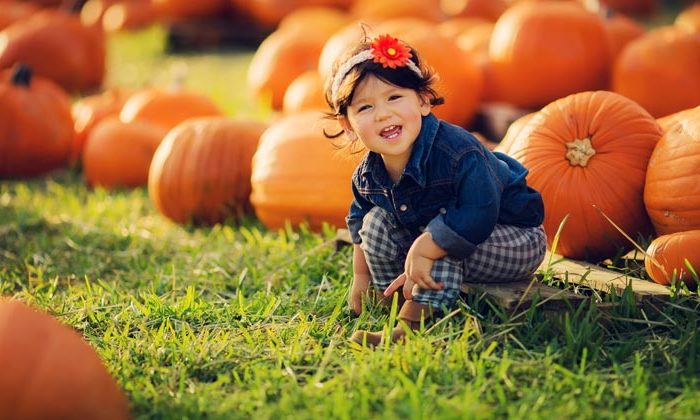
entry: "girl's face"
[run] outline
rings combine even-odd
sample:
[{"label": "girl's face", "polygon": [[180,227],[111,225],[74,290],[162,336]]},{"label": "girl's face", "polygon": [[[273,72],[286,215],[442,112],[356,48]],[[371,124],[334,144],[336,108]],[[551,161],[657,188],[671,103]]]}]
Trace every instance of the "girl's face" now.
[{"label": "girl's face", "polygon": [[357,138],[364,144],[366,148],[381,155],[386,165],[403,168],[409,159],[413,144],[418,136],[421,128],[421,117],[429,114],[431,109],[430,104],[422,98],[412,89],[399,87],[385,82],[371,74],[356,86],[351,104],[347,107],[347,116],[340,116],[339,121],[346,134],[351,140]]}]

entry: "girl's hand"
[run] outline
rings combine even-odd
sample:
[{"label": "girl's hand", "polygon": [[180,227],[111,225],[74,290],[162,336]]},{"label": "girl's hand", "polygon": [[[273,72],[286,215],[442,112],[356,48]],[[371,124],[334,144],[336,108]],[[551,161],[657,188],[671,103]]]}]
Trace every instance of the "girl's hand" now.
[{"label": "girl's hand", "polygon": [[448,254],[434,242],[430,233],[426,232],[418,237],[413,243],[408,251],[405,263],[405,271],[390,284],[384,291],[384,296],[389,296],[400,287],[403,285],[403,293],[406,300],[413,299],[413,289],[415,286],[425,289],[439,290],[443,288],[442,284],[435,282],[430,273],[435,260],[443,257]]},{"label": "girl's hand", "polygon": [[353,282],[351,288],[348,298],[348,305],[355,314],[359,316],[362,311],[362,300],[367,297],[367,292],[370,286],[371,278],[369,275],[355,274],[353,278]]}]

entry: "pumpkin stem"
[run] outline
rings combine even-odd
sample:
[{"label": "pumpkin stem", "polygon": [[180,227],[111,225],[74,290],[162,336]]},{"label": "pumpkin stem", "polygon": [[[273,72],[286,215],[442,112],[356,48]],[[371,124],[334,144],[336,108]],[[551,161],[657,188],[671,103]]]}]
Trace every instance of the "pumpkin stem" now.
[{"label": "pumpkin stem", "polygon": [[11,80],[11,83],[16,86],[29,87],[31,82],[32,76],[32,69],[27,65],[23,63],[18,63],[15,67]]},{"label": "pumpkin stem", "polygon": [[596,153],[592,146],[590,136],[583,139],[576,139],[566,144],[567,152],[565,156],[569,161],[572,166],[578,165],[584,167],[586,167],[590,158]]}]

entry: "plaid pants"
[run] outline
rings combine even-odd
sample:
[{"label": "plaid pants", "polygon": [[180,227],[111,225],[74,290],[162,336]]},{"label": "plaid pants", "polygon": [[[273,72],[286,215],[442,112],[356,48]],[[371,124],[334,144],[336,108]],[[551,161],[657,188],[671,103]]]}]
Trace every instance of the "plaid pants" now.
[{"label": "plaid pants", "polygon": [[[457,259],[447,256],[434,262],[431,273],[432,278],[445,286],[440,290],[421,289],[415,286],[413,293],[415,302],[431,305],[436,308],[443,306],[451,307],[459,296],[461,282],[506,282],[531,278],[543,259],[546,249],[546,238],[542,226],[527,228],[497,224],[492,234],[466,259]],[[375,206],[364,218],[359,234],[362,240],[361,247],[368,265],[374,287],[382,291],[397,277],[404,272],[404,265],[407,253],[416,236],[411,234],[406,228],[398,227],[395,217],[384,209]]]}]

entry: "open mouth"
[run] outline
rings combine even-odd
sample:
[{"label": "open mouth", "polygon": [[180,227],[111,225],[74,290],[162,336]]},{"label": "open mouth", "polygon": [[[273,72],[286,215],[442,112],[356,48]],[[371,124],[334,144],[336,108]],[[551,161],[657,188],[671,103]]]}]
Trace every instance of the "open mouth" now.
[{"label": "open mouth", "polygon": [[401,133],[402,129],[401,126],[397,125],[391,125],[381,130],[380,134],[382,138],[384,138],[388,140],[392,140],[398,138]]}]

